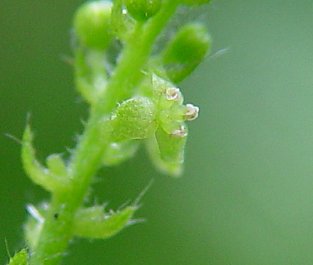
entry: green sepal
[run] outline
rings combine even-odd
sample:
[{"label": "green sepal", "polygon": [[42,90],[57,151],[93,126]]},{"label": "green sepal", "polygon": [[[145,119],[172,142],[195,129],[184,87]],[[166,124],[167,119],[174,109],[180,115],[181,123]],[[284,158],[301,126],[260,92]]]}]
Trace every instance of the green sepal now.
[{"label": "green sepal", "polygon": [[28,254],[26,250],[27,249],[23,249],[19,251],[19,252],[14,255],[14,257],[10,258],[10,260],[8,264],[9,265],[28,265]]},{"label": "green sepal", "polygon": [[162,128],[158,128],[154,137],[149,138],[146,142],[147,149],[151,159],[156,168],[162,172],[171,176],[177,177],[181,175],[183,171],[184,153],[185,146],[187,135],[186,128],[181,132],[177,130],[176,134],[169,134],[165,132]]},{"label": "green sepal", "polygon": [[98,49],[102,50],[107,48],[113,37],[112,32],[110,27],[111,15],[112,3],[109,1],[92,1],[84,4],[77,10],[74,19],[74,29],[79,41],[87,47],[93,49]]},{"label": "green sepal", "polygon": [[160,10],[162,1],[160,0],[124,0],[126,6],[128,11],[133,18],[139,21],[145,21],[147,20],[153,16]]},{"label": "green sepal", "polygon": [[133,157],[138,149],[140,143],[136,140],[129,140],[131,141],[116,142],[112,142],[107,148],[103,156],[103,165],[106,166],[114,166],[119,164]]},{"label": "green sepal", "polygon": [[151,100],[145,97],[135,97],[122,102],[116,109],[116,110],[112,116],[111,122],[113,130],[112,141],[121,141],[135,139],[144,139],[150,137],[154,132],[156,128],[156,112],[154,104]]},{"label": "green sepal", "polygon": [[32,140],[33,138],[31,129],[29,125],[27,125],[23,135],[22,144],[22,161],[24,169],[27,174],[33,182],[41,186],[47,190],[52,192],[57,191],[64,189],[68,185],[69,181],[66,177],[53,174],[53,173],[43,166],[38,162],[35,155],[35,151],[32,144]]},{"label": "green sepal", "polygon": [[132,206],[128,206],[121,210],[120,211],[105,213],[102,206],[95,206],[93,207],[87,208],[79,210],[75,217],[73,227],[73,232],[75,236],[92,239],[105,239],[111,237],[119,232],[128,225],[129,225],[134,214],[138,207]]},{"label": "green sepal", "polygon": [[211,39],[209,35],[205,26],[201,24],[197,23],[188,24],[178,31],[172,40],[168,44],[165,48],[161,55],[161,63],[166,71],[167,75],[172,81],[176,83],[181,81],[189,75],[202,61],[209,52],[212,44]]}]

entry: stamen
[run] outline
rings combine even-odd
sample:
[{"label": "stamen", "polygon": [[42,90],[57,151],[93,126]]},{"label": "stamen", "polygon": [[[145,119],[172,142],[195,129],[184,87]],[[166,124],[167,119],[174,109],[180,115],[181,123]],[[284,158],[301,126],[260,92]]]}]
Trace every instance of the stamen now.
[{"label": "stamen", "polygon": [[199,107],[195,106],[192,104],[187,104],[186,107],[186,111],[184,116],[185,118],[185,120],[191,121],[196,119],[198,117],[199,113]]}]

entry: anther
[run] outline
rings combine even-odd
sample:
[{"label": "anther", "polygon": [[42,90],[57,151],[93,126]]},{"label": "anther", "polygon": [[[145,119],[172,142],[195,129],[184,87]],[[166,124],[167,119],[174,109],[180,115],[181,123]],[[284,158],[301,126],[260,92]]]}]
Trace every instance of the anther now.
[{"label": "anther", "polygon": [[167,100],[172,101],[177,101],[181,96],[180,90],[178,88],[174,87],[170,87],[168,88],[167,88],[165,92],[166,98]]},{"label": "anther", "polygon": [[183,137],[187,136],[187,130],[185,126],[183,125],[181,125],[179,129],[174,130],[171,134],[172,135],[178,137]]},{"label": "anther", "polygon": [[199,113],[199,107],[195,106],[192,104],[187,104],[186,107],[186,111],[184,115],[185,120],[191,121],[196,119],[198,117]]}]

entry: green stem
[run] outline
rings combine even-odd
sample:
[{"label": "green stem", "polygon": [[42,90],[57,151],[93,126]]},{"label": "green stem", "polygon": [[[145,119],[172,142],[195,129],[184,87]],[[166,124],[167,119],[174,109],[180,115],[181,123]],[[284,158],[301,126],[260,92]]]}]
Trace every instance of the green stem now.
[{"label": "green stem", "polygon": [[75,213],[82,204],[87,192],[93,177],[101,165],[102,154],[108,146],[110,134],[107,117],[117,103],[131,96],[134,90],[139,83],[142,77],[141,70],[149,56],[156,38],[172,15],[176,11],[177,4],[175,0],[168,0],[157,15],[151,19],[145,24],[138,24],[131,38],[125,47],[118,65],[111,79],[108,84],[107,90],[104,96],[100,98],[97,104],[92,110],[84,132],[73,154],[69,165],[71,182],[67,190],[53,194],[51,203],[39,240],[38,245],[33,252],[30,262],[31,265],[54,265],[59,264],[72,237],[72,226]]}]

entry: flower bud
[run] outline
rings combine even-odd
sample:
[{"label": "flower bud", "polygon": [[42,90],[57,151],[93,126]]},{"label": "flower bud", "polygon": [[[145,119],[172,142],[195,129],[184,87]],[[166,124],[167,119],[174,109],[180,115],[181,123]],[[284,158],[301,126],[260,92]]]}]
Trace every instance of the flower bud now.
[{"label": "flower bud", "polygon": [[125,3],[128,11],[133,18],[139,21],[145,21],[156,14],[159,10],[161,7],[161,0],[126,0]]},{"label": "flower bud", "polygon": [[112,33],[110,29],[110,19],[111,15],[112,3],[108,1],[96,1],[94,2],[88,2],[80,7],[77,11],[75,15],[74,22],[74,28],[78,38],[81,43],[85,45],[89,48],[100,49],[105,49],[108,45],[112,38]]},{"label": "flower bud", "polygon": [[211,39],[209,35],[205,26],[201,24],[192,23],[194,24],[189,24],[183,27],[169,43],[165,49],[162,54],[162,62],[169,78],[174,82],[178,82],[182,80],[190,74],[201,62],[211,48]]}]

